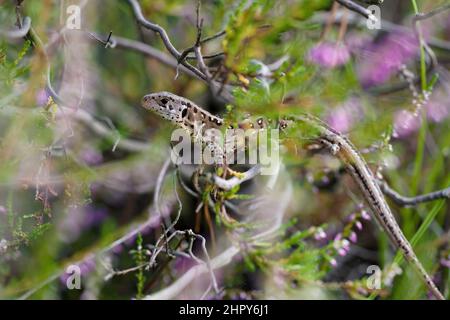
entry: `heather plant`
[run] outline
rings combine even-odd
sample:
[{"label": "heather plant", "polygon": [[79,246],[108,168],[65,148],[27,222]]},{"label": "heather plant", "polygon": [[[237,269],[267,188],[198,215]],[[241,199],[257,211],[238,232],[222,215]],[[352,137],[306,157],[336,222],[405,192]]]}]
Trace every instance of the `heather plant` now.
[{"label": "heather plant", "polygon": [[[311,132],[300,126],[295,137],[281,138],[279,166],[273,174],[259,175],[251,164],[220,166],[171,162],[171,136],[175,126],[141,107],[141,98],[148,93],[165,91],[186,97],[235,128],[242,128],[260,117],[275,126],[280,115],[310,113],[350,139],[367,162],[381,186],[403,232],[442,293],[448,296],[450,259],[449,234],[450,78],[448,70],[450,43],[450,5],[444,1],[375,1],[382,17],[375,17],[366,2],[319,0],[306,1],[242,0],[5,1],[0,1],[0,299],[423,299],[430,295],[414,271],[389,244],[387,235],[375,224],[358,186],[337,158],[317,146]],[[423,202],[417,196],[438,191],[435,201]],[[380,28],[367,27],[376,20]]]}]

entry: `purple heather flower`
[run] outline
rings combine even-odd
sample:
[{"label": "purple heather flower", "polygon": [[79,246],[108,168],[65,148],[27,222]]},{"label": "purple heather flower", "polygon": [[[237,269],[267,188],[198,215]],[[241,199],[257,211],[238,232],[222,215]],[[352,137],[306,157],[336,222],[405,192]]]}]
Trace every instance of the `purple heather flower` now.
[{"label": "purple heather flower", "polygon": [[138,234],[136,233],[132,235],[126,240],[125,240],[124,244],[129,247],[134,246],[136,243],[137,238]]},{"label": "purple heather flower", "polygon": [[418,130],[421,124],[421,120],[420,116],[408,111],[404,110],[399,110],[394,116],[394,136],[400,138],[405,137]]},{"label": "purple heather flower", "polygon": [[182,274],[186,273],[187,271],[197,264],[194,259],[193,259],[186,257],[180,257],[175,260],[174,267],[177,273]]},{"label": "purple heather flower", "polygon": [[362,230],[363,228],[362,223],[360,221],[356,221],[355,224],[355,225],[358,230]]},{"label": "purple heather flower", "polygon": [[350,248],[350,243],[347,239],[343,239],[342,242],[342,247],[347,250]]},{"label": "purple heather flower", "polygon": [[82,275],[86,275],[90,273],[94,270],[95,270],[96,265],[94,256],[89,256],[79,264],[79,265],[81,272]]},{"label": "purple heather flower", "polygon": [[440,261],[441,265],[447,268],[450,268],[450,259],[441,259]]},{"label": "purple heather flower", "polygon": [[333,68],[344,64],[348,61],[350,57],[350,53],[348,49],[343,43],[322,42],[317,44],[313,47],[309,51],[307,59],[311,62],[326,68]]},{"label": "purple heather flower", "polygon": [[0,205],[0,214],[5,215],[6,215],[7,211],[7,209],[3,206]]},{"label": "purple heather flower", "polygon": [[358,67],[358,74],[363,87],[370,87],[379,85],[389,80],[391,76],[399,70],[400,66],[406,63],[417,54],[419,48],[417,39],[415,37],[412,33],[400,32],[393,32],[377,43],[373,43],[360,54],[366,56],[365,62],[360,64]]},{"label": "purple heather flower", "polygon": [[87,165],[91,166],[100,164],[103,160],[103,158],[102,154],[93,148],[89,148],[91,147],[84,149],[81,153],[81,157],[82,159]]},{"label": "purple heather flower", "polygon": [[87,205],[85,208],[85,213],[84,226],[87,228],[92,226],[96,226],[100,224],[107,218],[108,214],[107,210],[108,209],[95,207],[91,205]]},{"label": "purple heather flower", "polygon": [[355,220],[356,216],[356,215],[357,214],[353,213],[348,216],[348,220],[349,222]]},{"label": "purple heather flower", "polygon": [[366,210],[362,210],[361,213],[361,217],[365,220],[371,220],[371,218],[367,211]]},{"label": "purple heather flower", "polygon": [[427,116],[427,118],[434,122],[441,122],[449,116],[450,110],[448,103],[449,98],[448,94],[443,91],[439,91],[434,94],[429,102],[425,105]]},{"label": "purple heather flower", "polygon": [[107,216],[107,210],[104,208],[98,208],[91,205],[87,205],[85,206],[78,206],[70,208],[65,218],[60,225],[60,232],[63,239],[64,240],[69,242],[73,241],[79,237],[83,230],[95,226],[99,225]]},{"label": "purple heather flower", "polygon": [[46,105],[48,101],[49,96],[46,91],[45,89],[42,89],[37,92],[35,97],[37,105],[41,107]]},{"label": "purple heather flower", "polygon": [[[95,261],[95,257],[93,255],[89,255],[87,258],[80,262],[77,266],[78,266],[80,270],[81,276],[86,276],[94,270],[95,270],[96,265]],[[65,272],[60,276],[60,281],[65,285],[67,282],[67,280],[72,274]]]},{"label": "purple heather flower", "polygon": [[338,254],[341,256],[343,256],[347,255],[348,251],[344,248],[340,248],[339,250],[338,248]]},{"label": "purple heather flower", "polygon": [[314,236],[315,239],[317,240],[321,240],[326,238],[326,234],[322,228],[319,228],[316,232]]},{"label": "purple heather flower", "polygon": [[440,122],[447,118],[449,114],[449,108],[443,103],[436,102],[432,101],[430,101],[426,108],[427,108],[427,117],[434,122]]},{"label": "purple heather flower", "polygon": [[354,243],[358,242],[357,241],[357,234],[355,232],[351,232],[350,236],[349,237],[350,241]]},{"label": "purple heather flower", "polygon": [[340,132],[344,133],[350,131],[355,122],[356,122],[362,118],[362,113],[361,106],[359,102],[356,98],[350,98],[345,102],[341,105],[333,109],[330,113],[328,117],[327,122],[331,127]]},{"label": "purple heather flower", "polygon": [[122,244],[117,244],[119,245],[114,246],[111,251],[115,254],[117,255],[121,253],[121,251],[122,253],[124,248]]},{"label": "purple heather flower", "polygon": [[342,236],[342,235],[343,234],[339,233],[335,236],[334,240],[335,242],[341,240]]}]

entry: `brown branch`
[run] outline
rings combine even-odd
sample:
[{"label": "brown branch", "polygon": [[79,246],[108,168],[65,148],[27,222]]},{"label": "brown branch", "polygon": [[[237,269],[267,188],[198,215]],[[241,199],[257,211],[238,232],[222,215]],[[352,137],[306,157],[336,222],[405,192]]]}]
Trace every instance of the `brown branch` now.
[{"label": "brown branch", "polygon": [[337,2],[348,9],[357,13],[363,16],[368,19],[371,19],[376,21],[377,19],[372,13],[371,11],[356,3],[350,0],[334,0]]},{"label": "brown branch", "polygon": [[387,182],[381,181],[377,181],[380,188],[385,195],[386,195],[399,205],[404,206],[414,206],[420,203],[428,202],[440,199],[450,199],[450,187],[445,189],[413,197],[407,197],[400,194],[388,186]]},{"label": "brown branch", "polygon": [[160,36],[166,48],[170,53],[174,57],[175,57],[177,61],[199,77],[204,80],[207,80],[205,75],[199,70],[195,67],[188,63],[184,59],[180,59],[182,54],[174,47],[167,33],[164,28],[147,20],[143,15],[141,7],[136,0],[128,0],[128,1],[132,8],[136,19],[139,24],[145,28],[155,32]]}]

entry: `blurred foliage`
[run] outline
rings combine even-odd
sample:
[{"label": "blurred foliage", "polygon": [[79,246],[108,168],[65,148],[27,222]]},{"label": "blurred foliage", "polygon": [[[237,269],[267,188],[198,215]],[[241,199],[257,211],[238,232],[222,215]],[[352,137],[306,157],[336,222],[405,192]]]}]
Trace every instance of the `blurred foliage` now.
[{"label": "blurred foliage", "polygon": [[[157,259],[157,268],[138,267],[148,262],[148,244],[154,244],[161,235],[159,224],[111,249],[109,245],[146,221],[157,210],[182,213],[176,229],[198,229],[207,239],[211,258],[221,252],[233,235],[254,231],[260,227],[237,216],[229,217],[223,214],[225,202],[250,203],[258,202],[257,186],[243,186],[220,192],[207,183],[198,200],[191,197],[167,177],[162,187],[160,208],[154,208],[153,197],[160,168],[168,155],[171,126],[139,106],[141,97],[148,92],[169,91],[187,97],[214,113],[222,114],[228,123],[235,123],[252,114],[273,118],[281,114],[307,111],[327,121],[352,99],[358,99],[361,117],[354,119],[348,135],[361,150],[373,145],[382,146],[365,155],[372,168],[388,164],[383,173],[395,189],[410,195],[440,189],[450,184],[449,166],[450,140],[449,120],[429,121],[406,137],[392,137],[397,111],[413,109],[413,94],[407,89],[377,96],[361,84],[357,69],[368,55],[353,53],[349,61],[333,68],[326,68],[310,60],[311,49],[323,42],[339,42],[339,26],[331,26],[327,34],[323,34],[324,24],[311,19],[330,10],[332,0],[294,1],[255,0],[251,1],[214,0],[202,2],[203,38],[225,29],[225,35],[202,46],[204,55],[223,52],[222,58],[208,60],[208,66],[217,72],[217,79],[232,86],[233,103],[227,103],[215,98],[205,84],[140,53],[117,48],[107,49],[85,33],[95,31],[105,38],[109,34],[142,41],[167,54],[158,35],[138,28],[127,1],[89,1],[83,10],[82,33],[88,39],[67,50],[69,38],[58,39],[58,32],[64,25],[64,6],[77,1],[25,1],[21,9],[22,15],[31,17],[34,31],[45,44],[53,43],[51,79],[54,87],[70,95],[82,87],[80,100],[70,100],[70,108],[86,110],[97,121],[115,133],[113,139],[97,135],[85,124],[58,115],[65,112],[45,91],[47,65],[35,37],[11,40],[0,38],[0,242],[0,278],[0,298],[16,298],[28,293],[27,298],[86,299],[122,299],[139,298],[164,288],[186,272],[190,262],[164,254]],[[288,173],[285,181],[294,185],[293,199],[276,241],[243,247],[243,262],[231,263],[223,273],[223,294],[214,298],[306,298],[363,299],[368,298],[424,298],[425,288],[406,264],[400,266],[407,270],[379,290],[367,290],[367,265],[380,265],[386,279],[392,274],[394,257],[385,236],[365,222],[356,190],[349,179],[337,173],[339,165],[331,159],[300,148],[309,142],[307,133],[298,141],[286,141],[283,157]],[[440,261],[450,259],[448,245],[448,205],[439,201],[412,208],[394,208],[407,237],[418,239],[415,249],[427,270],[437,274],[447,293],[450,284],[448,268],[439,265]],[[184,0],[157,1],[144,0],[139,2],[147,19],[164,27],[179,52],[192,46],[196,38],[196,1]],[[82,270],[83,290],[67,290],[63,271],[69,264],[77,264]],[[0,29],[13,29],[15,20],[14,4],[1,2]],[[383,34],[350,26],[344,41],[352,37],[377,43]],[[132,139],[148,144],[149,149],[138,153],[114,148],[119,140]],[[391,19],[400,25],[411,12],[410,6],[400,6],[401,10]],[[418,75],[418,55],[404,63]],[[190,242],[185,239],[167,250],[187,250]],[[180,191],[183,207],[176,207],[174,188]],[[426,11],[436,5],[433,1],[422,1],[421,8]],[[449,85],[441,77],[432,91]],[[394,85],[400,81],[396,74],[385,85]],[[207,208],[212,193],[216,202],[213,208]],[[202,257],[200,245],[194,244],[193,250]],[[448,59],[448,53],[438,51],[438,58]],[[446,31],[432,30],[438,39]],[[132,268],[130,272],[118,275],[113,272]],[[358,233],[357,244],[348,243]],[[281,197],[281,190],[276,190],[274,198]],[[269,65],[277,63],[278,67],[269,71]],[[425,219],[430,211],[435,219]]]}]

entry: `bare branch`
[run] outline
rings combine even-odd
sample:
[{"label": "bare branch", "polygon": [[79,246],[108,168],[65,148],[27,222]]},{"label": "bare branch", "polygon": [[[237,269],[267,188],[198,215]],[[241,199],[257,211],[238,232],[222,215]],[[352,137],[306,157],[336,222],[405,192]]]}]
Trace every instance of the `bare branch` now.
[{"label": "bare branch", "polygon": [[57,117],[61,117],[69,115],[73,117],[82,123],[96,134],[100,136],[108,139],[111,141],[116,141],[117,147],[123,150],[131,152],[141,152],[149,149],[150,146],[147,143],[136,140],[130,139],[118,139],[117,132],[109,128],[109,127],[98,121],[89,113],[83,109],[79,108],[75,110],[70,108],[63,105],[59,105],[57,112]]},{"label": "bare branch", "polygon": [[210,272],[225,266],[229,264],[232,260],[241,250],[236,246],[231,246],[222,253],[214,258],[210,260],[210,268],[204,264],[200,264],[191,268],[180,278],[170,285],[159,291],[153,294],[148,295],[142,299],[146,300],[161,300],[172,299],[182,292],[190,283],[203,274]]},{"label": "bare branch", "polygon": [[215,185],[222,189],[227,190],[229,190],[238,185],[257,176],[260,173],[261,169],[260,165],[256,165],[252,167],[252,168],[245,172],[241,173],[241,177],[231,177],[233,178],[227,180],[220,177],[216,175],[213,177]]},{"label": "bare branch", "polygon": [[350,0],[334,0],[337,2],[348,9],[357,13],[365,17],[365,18],[377,21],[377,19],[371,12],[371,11],[356,3]]},{"label": "bare branch", "polygon": [[22,24],[18,29],[12,30],[0,30],[0,37],[5,37],[11,39],[16,39],[25,37],[28,33],[31,27],[31,18],[26,16],[23,20]]},{"label": "bare branch", "polygon": [[139,4],[136,0],[127,0],[132,7],[135,17],[139,24],[146,28],[159,34],[166,48],[177,61],[202,79],[206,81],[206,76],[199,70],[184,60],[180,60],[181,54],[172,44],[168,35],[164,28],[147,20],[143,15],[142,10]]},{"label": "bare branch", "polygon": [[[114,45],[109,47],[113,48],[124,49],[129,49],[141,53],[158,61],[168,66],[175,68],[179,68],[185,73],[190,76],[204,81],[204,79],[190,69],[183,65],[179,65],[176,59],[153,47],[142,42],[121,37],[112,36],[110,40]],[[95,33],[91,33],[96,36],[95,40],[99,41],[103,44],[106,44],[98,38],[102,36]]]},{"label": "bare branch", "polygon": [[407,197],[400,194],[388,186],[386,182],[378,180],[378,183],[383,193],[389,197],[395,202],[399,205],[404,206],[414,206],[420,203],[433,201],[440,199],[450,199],[450,187],[445,189],[413,197]]}]

